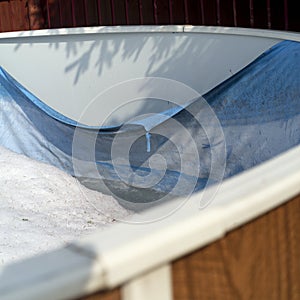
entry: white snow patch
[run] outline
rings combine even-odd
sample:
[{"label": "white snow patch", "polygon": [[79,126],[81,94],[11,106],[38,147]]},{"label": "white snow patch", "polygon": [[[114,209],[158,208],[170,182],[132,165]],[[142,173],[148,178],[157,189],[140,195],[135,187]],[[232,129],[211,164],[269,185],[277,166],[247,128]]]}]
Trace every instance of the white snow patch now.
[{"label": "white snow patch", "polygon": [[[68,242],[102,227],[116,219],[124,218],[132,213],[121,207],[114,198],[88,189],[81,185],[75,178],[52,166],[35,161],[29,158],[0,147],[0,265],[21,259],[62,246]],[[101,213],[95,209],[95,204],[101,208]]]}]

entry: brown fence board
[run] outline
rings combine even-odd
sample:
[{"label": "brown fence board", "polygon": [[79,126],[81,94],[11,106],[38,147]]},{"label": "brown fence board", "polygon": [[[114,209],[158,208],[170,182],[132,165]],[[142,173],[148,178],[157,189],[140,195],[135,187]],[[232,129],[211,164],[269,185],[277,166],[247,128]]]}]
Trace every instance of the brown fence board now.
[{"label": "brown fence board", "polygon": [[274,0],[270,2],[271,8],[271,25],[273,29],[282,30],[286,29],[285,28],[284,17],[284,4],[282,0]]},{"label": "brown fence board", "polygon": [[182,0],[173,0],[172,3],[173,22],[175,24],[184,24],[185,22],[185,13],[184,15],[185,10],[184,5],[184,1]]},{"label": "brown fence board", "polygon": [[297,31],[299,31],[300,25],[300,18],[299,14],[300,10],[300,5],[299,1],[288,1],[288,13],[287,11],[288,17],[288,30]]},{"label": "brown fence board", "polygon": [[60,26],[60,10],[59,1],[57,0],[48,0],[46,1],[47,9],[47,14],[48,26],[51,28],[59,28]]},{"label": "brown fence board", "polygon": [[28,5],[27,6],[28,1],[23,0],[19,0],[3,1],[4,0],[0,1],[0,32],[5,31],[28,30],[30,28],[29,24]]},{"label": "brown fence board", "polygon": [[116,289],[109,291],[104,291],[94,294],[90,296],[88,296],[78,299],[79,300],[121,300],[121,292],[120,288],[116,288]]},{"label": "brown fence board", "polygon": [[204,15],[203,24],[208,25],[217,25],[217,5],[216,0],[202,0],[203,2],[203,7]]},{"label": "brown fence board", "polygon": [[1,11],[0,19],[1,31],[12,31],[14,30],[12,26],[11,17],[11,11],[10,6],[12,5],[8,2],[0,2],[0,13]]},{"label": "brown fence board", "polygon": [[16,1],[10,1],[11,19],[11,23],[13,31],[14,30],[25,30],[29,29],[28,12],[27,3],[28,2],[19,0],[14,0]]},{"label": "brown fence board", "polygon": [[115,25],[122,25],[127,24],[126,19],[125,5],[125,1],[123,0],[114,0],[115,12]]},{"label": "brown fence board", "polygon": [[76,26],[79,27],[85,26],[89,26],[87,21],[85,8],[84,1],[85,0],[76,0],[76,5],[74,5],[74,11],[76,22]]},{"label": "brown fence board", "polygon": [[[18,29],[18,30],[31,29],[36,29],[45,28],[47,23],[47,18],[46,16],[47,14],[45,9],[43,9],[43,5],[41,5],[43,0],[28,0],[27,4],[27,8],[23,6],[24,25],[21,25]],[[16,19],[22,19],[21,14],[20,15],[16,15]],[[27,23],[27,27],[26,29],[26,25]]]},{"label": "brown fence board", "polygon": [[173,281],[174,299],[186,300],[195,299],[199,300],[204,299],[283,299],[295,300],[300,298],[300,223],[300,196],[293,200],[257,219],[231,232],[227,236],[208,246],[180,259],[173,263]]},{"label": "brown fence board", "polygon": [[139,10],[139,5],[138,0],[128,0],[127,3],[128,3],[127,8],[128,6],[128,15],[129,25],[138,25],[140,21]]},{"label": "brown fence board", "polygon": [[70,0],[64,0],[60,2],[60,6],[61,22],[61,27],[71,27],[73,26],[72,9],[72,1]]},{"label": "brown fence board", "polygon": [[249,0],[237,0],[235,1],[236,13],[236,26],[241,27],[249,27],[251,26],[250,21],[250,13]]},{"label": "brown fence board", "polygon": [[222,24],[224,26],[234,26],[234,10],[233,1],[231,0],[220,0],[220,24]]},{"label": "brown fence board", "polygon": [[157,8],[158,24],[166,25],[167,24],[171,24],[169,14],[169,1],[167,0],[161,0],[157,1]]},{"label": "brown fence board", "polygon": [[144,25],[150,25],[155,24],[154,15],[154,11],[153,0],[145,0],[142,2],[142,6],[143,20]]},{"label": "brown fence board", "polygon": [[[300,229],[300,195],[290,201],[241,227],[234,230],[219,240],[207,246],[177,260],[172,263],[172,270],[173,296],[174,300],[219,300],[226,300],[239,299],[243,300],[258,299],[266,300],[271,299],[283,299],[296,300],[300,299]],[[111,291],[103,292],[81,299],[84,300],[121,300],[120,288]]]},{"label": "brown fence board", "polygon": [[268,28],[268,24],[267,5],[267,0],[253,0],[253,5],[254,23],[254,27],[257,28]]},{"label": "brown fence board", "polygon": [[112,20],[111,8],[111,4],[110,0],[104,0],[100,1],[101,5],[101,9],[100,12],[102,21],[102,25],[113,25]]},{"label": "brown fence board", "polygon": [[188,21],[186,22],[189,24],[202,25],[203,23],[203,17],[204,13],[203,8],[203,3],[201,3],[205,1],[201,0],[203,1],[197,1],[193,2],[191,1],[187,1],[187,12],[188,10],[187,17]]}]

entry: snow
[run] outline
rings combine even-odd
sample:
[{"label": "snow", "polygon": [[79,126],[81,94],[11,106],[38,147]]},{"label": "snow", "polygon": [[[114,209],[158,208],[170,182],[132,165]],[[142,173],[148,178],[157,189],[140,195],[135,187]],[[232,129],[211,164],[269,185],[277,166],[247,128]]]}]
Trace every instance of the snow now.
[{"label": "snow", "polygon": [[33,255],[59,247],[83,235],[89,234],[96,229],[103,228],[117,219],[127,218],[131,212],[121,207],[114,198],[86,188],[79,183],[75,178],[52,166],[38,162],[24,156],[0,147],[0,265],[13,262]]}]

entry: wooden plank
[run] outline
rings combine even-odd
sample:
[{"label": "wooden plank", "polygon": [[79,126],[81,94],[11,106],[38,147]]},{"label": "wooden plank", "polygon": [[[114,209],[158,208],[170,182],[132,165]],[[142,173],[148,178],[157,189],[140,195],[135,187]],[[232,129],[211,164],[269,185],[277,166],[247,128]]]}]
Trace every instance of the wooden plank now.
[{"label": "wooden plank", "polygon": [[[78,0],[74,1],[74,10],[76,22],[76,25],[77,27],[86,26],[86,18],[85,9],[84,0]],[[63,1],[65,0],[61,0]]]},{"label": "wooden plank", "polygon": [[138,0],[129,0],[127,1],[128,5],[128,11],[129,25],[138,25],[140,24],[139,11],[139,4]]},{"label": "wooden plank", "polygon": [[[32,29],[32,30],[45,28],[45,19],[44,17],[42,4],[40,0],[28,0],[28,16],[25,6],[21,7],[19,6],[19,17],[16,16],[15,19],[18,23],[20,30],[30,29],[28,28]],[[29,17],[29,21],[28,23],[28,19]]]},{"label": "wooden plank", "polygon": [[180,25],[185,23],[185,16],[184,12],[185,10],[184,5],[184,1],[180,0],[173,0],[172,5],[173,19],[173,23],[176,24]]},{"label": "wooden plank", "polygon": [[6,1],[2,2],[0,2],[0,28],[1,32],[11,31],[13,30],[12,26],[11,15],[10,2]]},{"label": "wooden plank", "polygon": [[[10,5],[11,21],[12,26],[11,30],[15,31],[18,30],[28,30],[29,28],[29,18],[28,20],[29,6],[27,10],[27,3],[24,1],[18,0],[14,0],[16,1],[10,1]],[[36,30],[37,29],[41,28],[38,26],[36,26]]]},{"label": "wooden plank", "polygon": [[[23,0],[2,0],[0,3],[0,31],[26,30],[30,28],[34,29],[45,28],[49,22],[49,27],[53,28],[77,26],[83,26],[108,25],[113,25],[112,14],[113,12],[116,25],[123,25],[127,24],[126,15],[126,4],[128,7],[128,23],[132,25],[137,25],[142,23],[148,25],[155,24],[155,15],[154,6],[158,7],[156,15],[158,24],[170,24],[171,20],[170,15],[174,24],[180,24],[187,23],[195,25],[217,25],[228,26],[251,27],[251,10],[253,19],[253,27],[260,28],[287,29],[296,31],[300,31],[300,23],[297,12],[297,3],[285,0],[240,0],[236,1],[230,0],[201,0],[197,1],[181,0],[113,0],[114,7],[113,11],[111,4],[112,0],[28,0],[28,11],[26,5],[27,1]],[[100,15],[98,17],[97,5],[99,3],[101,8]],[[49,20],[47,20],[47,6],[49,9]],[[72,9],[75,13],[72,21]],[[235,3],[235,15],[234,10],[233,3]],[[71,6],[73,1],[74,7]]]},{"label": "wooden plank", "polygon": [[220,1],[220,25],[223,26],[234,26],[234,22],[233,5],[233,0],[224,0]]},{"label": "wooden plank", "polygon": [[[188,19],[189,24],[197,25],[201,25],[205,23],[203,21],[202,18],[202,8],[201,1],[187,1]],[[205,11],[204,12],[205,14]]]},{"label": "wooden plank", "polygon": [[267,4],[267,0],[253,0],[253,5],[254,23],[254,27],[257,28],[268,28],[268,19]]},{"label": "wooden plank", "polygon": [[77,300],[121,300],[121,290],[118,288],[111,291],[103,291],[89,296],[83,297]]},{"label": "wooden plank", "polygon": [[267,8],[267,28],[270,29],[271,29],[272,26],[271,21],[271,0],[267,0],[266,2]]},{"label": "wooden plank", "polygon": [[173,0],[168,0],[168,5],[169,19],[169,23],[170,25],[174,24],[173,13]]},{"label": "wooden plank", "polygon": [[285,30],[288,30],[289,28],[289,11],[288,4],[288,0],[284,0],[284,21],[285,27],[284,25]]},{"label": "wooden plank", "polygon": [[158,24],[162,25],[169,24],[170,24],[169,6],[169,1],[167,0],[158,0],[160,1],[156,1],[157,7],[157,14]]},{"label": "wooden plank", "polygon": [[250,27],[250,13],[249,0],[237,0],[235,4],[236,4],[236,25],[239,27]]},{"label": "wooden plank", "polygon": [[98,21],[97,6],[97,1],[95,0],[85,0],[86,12],[86,25],[89,26],[95,26],[99,25]]},{"label": "wooden plank", "polygon": [[61,24],[62,27],[71,27],[73,26],[72,13],[72,1],[70,0],[61,0],[60,3]]},{"label": "wooden plank", "polygon": [[203,0],[204,19],[203,24],[206,25],[217,25],[217,10],[216,1],[214,0]]},{"label": "wooden plank", "polygon": [[142,11],[143,15],[143,19],[144,25],[151,25],[155,24],[154,15],[154,13],[153,0],[143,0]]},{"label": "wooden plank", "polygon": [[112,25],[111,7],[111,5],[110,0],[100,0],[100,4],[101,10],[100,8],[101,19],[102,25]]},{"label": "wooden plank", "polygon": [[125,0],[114,0],[115,10],[115,25],[126,25],[126,17],[125,4]]},{"label": "wooden plank", "polygon": [[111,14],[112,21],[112,25],[115,25],[116,22],[115,17],[115,9],[116,9],[115,5],[114,0],[110,0]]},{"label": "wooden plank", "polygon": [[57,28],[61,27],[60,20],[60,15],[59,13],[60,9],[59,4],[59,0],[48,0],[48,17],[49,15],[48,26],[50,28]]},{"label": "wooden plank", "polygon": [[272,0],[270,4],[271,4],[271,28],[273,29],[280,30],[284,30],[284,2],[281,0]]},{"label": "wooden plank", "polygon": [[288,20],[287,29],[293,31],[300,31],[300,27],[299,8],[299,2],[297,1],[288,1],[287,4],[287,14]]},{"label": "wooden plank", "polygon": [[300,196],[255,220],[227,234],[224,238],[173,263],[173,283],[174,299],[182,300],[195,299],[284,299],[300,299],[300,229]]}]

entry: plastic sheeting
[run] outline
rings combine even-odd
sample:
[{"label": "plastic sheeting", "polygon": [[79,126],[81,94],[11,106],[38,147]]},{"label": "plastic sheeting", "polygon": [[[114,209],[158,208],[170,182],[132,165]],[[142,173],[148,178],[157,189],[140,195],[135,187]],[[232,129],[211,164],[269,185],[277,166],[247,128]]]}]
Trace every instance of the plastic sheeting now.
[{"label": "plastic sheeting", "polygon": [[186,107],[164,113],[158,118],[154,116],[126,124],[120,128],[109,128],[103,129],[81,125],[56,112],[25,89],[4,70],[0,68],[0,144],[14,151],[56,166],[81,180],[84,185],[115,195],[121,201],[152,202],[162,198],[162,195],[180,196],[201,190],[208,184],[215,183],[248,169],[269,159],[298,144],[300,139],[300,43],[285,41],[276,45],[238,73]]}]

